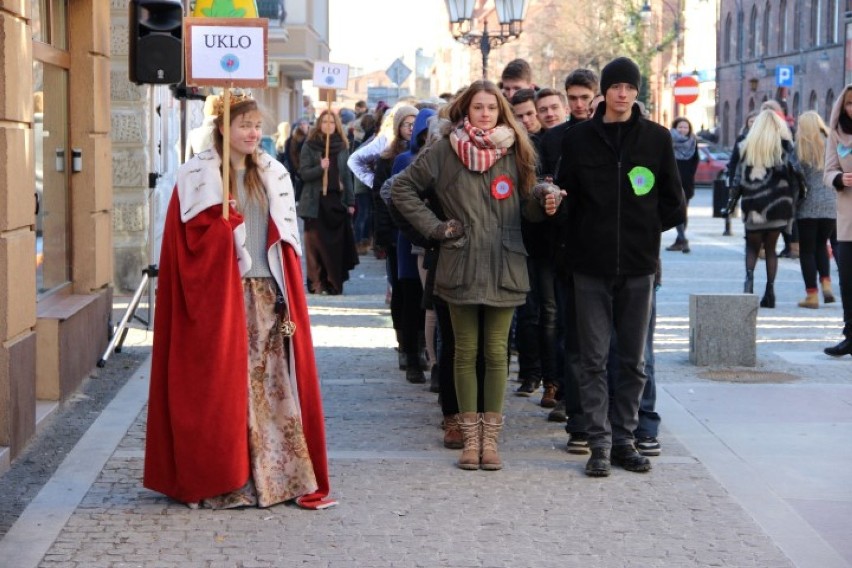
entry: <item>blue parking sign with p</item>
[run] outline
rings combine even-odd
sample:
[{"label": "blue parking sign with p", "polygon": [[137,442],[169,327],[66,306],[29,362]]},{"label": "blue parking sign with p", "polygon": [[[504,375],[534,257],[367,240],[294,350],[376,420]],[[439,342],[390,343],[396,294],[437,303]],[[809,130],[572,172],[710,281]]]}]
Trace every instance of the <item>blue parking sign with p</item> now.
[{"label": "blue parking sign with p", "polygon": [[791,65],[777,65],[775,76],[776,82],[776,86],[781,87],[792,87],[794,78],[794,67]]}]

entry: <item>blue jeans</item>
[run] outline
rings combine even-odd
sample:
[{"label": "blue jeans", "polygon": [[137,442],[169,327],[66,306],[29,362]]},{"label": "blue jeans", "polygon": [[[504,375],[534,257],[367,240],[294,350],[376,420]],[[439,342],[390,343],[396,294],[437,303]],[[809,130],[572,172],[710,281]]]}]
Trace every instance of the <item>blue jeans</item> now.
[{"label": "blue jeans", "polygon": [[516,343],[518,352],[519,378],[536,380],[542,379],[546,382],[556,382],[556,313],[555,278],[552,263],[546,259],[528,258],[527,262],[530,284],[530,290],[527,295],[525,304],[517,309]]},{"label": "blue jeans", "polygon": [[356,194],[357,211],[354,222],[354,231],[356,243],[362,241],[370,239],[372,235],[372,195],[369,191]]},{"label": "blue jeans", "polygon": [[[608,448],[614,445],[632,444],[638,423],[638,412],[646,380],[644,355],[652,304],[654,275],[640,276],[600,277],[574,273],[578,334],[581,365],[580,396],[588,427],[590,448]],[[617,351],[620,363],[617,379],[610,390],[606,366],[609,356],[610,343],[613,332],[618,336]]]},{"label": "blue jeans", "polygon": [[585,433],[587,429],[586,421],[580,396],[580,381],[581,371],[576,316],[575,292],[573,278],[561,282],[561,305],[559,322],[563,343],[561,358],[563,362],[561,371],[563,394],[568,418],[565,431],[570,434]]}]

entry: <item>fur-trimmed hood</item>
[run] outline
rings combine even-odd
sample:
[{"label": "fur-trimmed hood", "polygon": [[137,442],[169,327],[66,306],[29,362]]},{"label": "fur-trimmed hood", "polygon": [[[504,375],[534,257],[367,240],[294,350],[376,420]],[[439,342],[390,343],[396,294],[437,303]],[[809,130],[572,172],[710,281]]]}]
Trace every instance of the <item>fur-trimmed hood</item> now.
[{"label": "fur-trimmed hood", "polygon": [[852,89],[852,84],[849,84],[843,89],[834,103],[831,112],[828,125],[831,131],[833,131],[838,141],[842,142],[845,145],[852,146],[852,134],[847,134],[842,131],[839,126],[840,113],[842,112],[843,103],[846,93]]}]

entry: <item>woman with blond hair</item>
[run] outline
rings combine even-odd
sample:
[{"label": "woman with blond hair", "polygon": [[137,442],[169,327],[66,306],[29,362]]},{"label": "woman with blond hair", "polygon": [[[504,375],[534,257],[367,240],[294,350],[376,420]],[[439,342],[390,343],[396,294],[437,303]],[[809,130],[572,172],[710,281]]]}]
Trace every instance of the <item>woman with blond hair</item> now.
[{"label": "woman with blond hair", "polygon": [[354,213],[354,195],[351,177],[346,169],[346,163],[349,156],[347,138],[338,116],[329,110],[323,110],[307,137],[300,153],[300,175],[304,183],[302,194],[297,207],[297,214],[304,219],[304,233],[307,275],[310,292],[331,295],[342,294],[344,282],[349,279],[349,271],[359,263],[350,218]]},{"label": "woman with blond hair", "polygon": [[796,154],[802,167],[807,192],[798,204],[796,214],[799,233],[799,260],[806,291],[806,298],[798,303],[801,308],[819,308],[819,290],[816,283],[818,274],[824,302],[831,303],[835,301],[831,285],[829,256],[826,244],[836,230],[836,191],[824,183],[824,161],[826,140],[829,131],[819,114],[813,111],[802,113],[798,120]]},{"label": "woman with blond hair", "polygon": [[767,109],[760,112],[740,147],[741,160],[737,166],[727,212],[731,213],[740,197],[746,236],[746,276],[743,293],[753,293],[754,272],[760,249],[764,247],[767,278],[765,292],[760,303],[760,307],[775,308],[774,281],[777,273],[778,263],[776,244],[782,230],[789,227],[793,220],[794,212],[794,203],[798,195],[800,183],[799,179],[800,169],[793,146],[791,133],[785,121],[773,110]]},{"label": "woman with blond hair", "polygon": [[[434,293],[448,304],[455,340],[454,370],[464,448],[458,464],[464,470],[496,470],[502,467],[496,443],[503,424],[502,415],[507,375],[508,334],[515,308],[524,303],[529,287],[525,250],[521,234],[521,209],[535,184],[535,152],[523,127],[515,120],[511,106],[494,83],[480,79],[440,112],[443,120],[442,136],[396,177],[391,189],[394,206],[418,232],[441,242],[435,274]],[[480,325],[483,332],[485,371],[483,387],[483,414],[477,414],[478,389],[476,367],[477,348]],[[422,196],[433,191],[447,220],[440,219],[424,202]]]}]

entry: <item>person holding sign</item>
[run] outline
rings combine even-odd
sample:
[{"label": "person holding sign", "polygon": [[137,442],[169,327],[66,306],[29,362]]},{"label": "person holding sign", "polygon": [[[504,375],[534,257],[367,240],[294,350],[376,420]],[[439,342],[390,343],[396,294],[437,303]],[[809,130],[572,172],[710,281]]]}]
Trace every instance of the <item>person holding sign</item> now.
[{"label": "person holding sign", "polygon": [[[413,163],[396,177],[391,189],[393,204],[418,232],[441,242],[435,274],[434,293],[448,304],[455,340],[454,374],[460,414],[459,420],[464,446],[458,465],[463,470],[498,470],[503,468],[496,444],[503,424],[502,412],[508,372],[507,361],[509,328],[515,308],[524,303],[529,287],[525,250],[521,234],[521,206],[535,184],[535,152],[523,127],[515,120],[511,106],[494,83],[481,79],[475,82],[448,106],[442,109],[442,137],[417,156]],[[481,313],[483,317],[485,366],[483,414],[477,414],[478,391],[476,361]],[[422,196],[433,190],[447,219],[443,222],[423,201]]]},{"label": "person holding sign", "polygon": [[[245,506],[267,507],[293,499],[302,507],[316,509],[330,506],[323,412],[299,258],[301,248],[292,185],[286,169],[273,157],[260,151],[261,117],[257,104],[248,94],[217,100],[213,134],[215,147],[199,153],[181,167],[167,214],[160,259],[143,486],[195,507],[226,508]],[[223,216],[223,152],[229,150],[229,211]],[[226,126],[223,115],[229,98],[230,121]]]},{"label": "person holding sign", "polygon": [[297,210],[298,215],[304,219],[304,230],[307,271],[312,293],[335,295],[343,293],[343,284],[349,279],[349,271],[359,263],[350,218],[354,213],[355,201],[351,177],[345,167],[349,156],[347,139],[339,118],[331,110],[323,110],[309,134],[301,150],[299,173],[304,184]]}]

